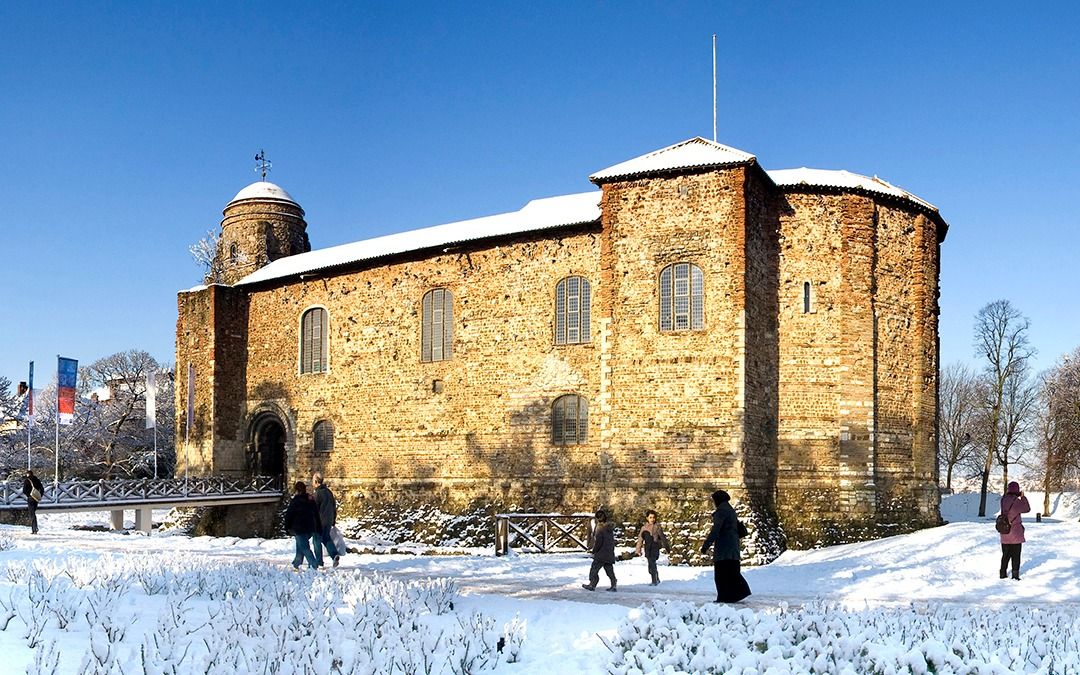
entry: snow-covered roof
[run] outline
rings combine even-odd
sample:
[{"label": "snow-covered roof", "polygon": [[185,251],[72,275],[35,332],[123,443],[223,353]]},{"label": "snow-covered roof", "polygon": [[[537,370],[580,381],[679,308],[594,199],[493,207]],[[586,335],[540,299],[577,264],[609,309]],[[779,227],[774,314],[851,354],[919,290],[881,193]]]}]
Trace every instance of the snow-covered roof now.
[{"label": "snow-covered roof", "polygon": [[629,177],[688,168],[707,168],[747,163],[756,160],[755,155],[699,137],[690,139],[612,166],[595,173],[588,178],[596,184]]},{"label": "snow-covered roof", "polygon": [[833,170],[804,168],[766,171],[777,186],[784,187],[806,186],[811,187],[824,187],[857,190],[887,195],[907,200],[937,213],[936,207],[907,191],[877,177],[869,177],[842,170]]},{"label": "snow-covered roof", "polygon": [[281,258],[241,279],[237,285],[250,284],[324,269],[375,258],[461,242],[564,226],[599,221],[601,191],[596,191],[532,200],[518,211],[440,225],[417,230],[398,233]]},{"label": "snow-covered roof", "polygon": [[293,204],[300,205],[284,189],[277,185],[266,181],[258,181],[243,188],[229,203],[230,204],[240,201],[252,199],[285,201]]}]

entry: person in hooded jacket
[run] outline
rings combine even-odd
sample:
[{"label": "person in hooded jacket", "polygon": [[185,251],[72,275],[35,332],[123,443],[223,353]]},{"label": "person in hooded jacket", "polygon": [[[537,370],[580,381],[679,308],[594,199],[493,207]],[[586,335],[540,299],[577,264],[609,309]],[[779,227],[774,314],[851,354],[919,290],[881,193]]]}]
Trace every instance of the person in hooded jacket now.
[{"label": "person in hooded jacket", "polygon": [[293,532],[295,540],[295,554],[292,564],[294,569],[299,570],[301,563],[306,559],[311,569],[315,569],[319,566],[309,545],[313,536],[317,536],[320,526],[318,509],[314,500],[307,492],[306,484],[298,480],[294,485],[294,494],[284,516],[284,526],[286,530]]},{"label": "person in hooded jacket", "polygon": [[999,533],[1002,552],[999,577],[1004,580],[1007,575],[1007,568],[1011,562],[1012,579],[1020,581],[1020,562],[1022,545],[1025,541],[1025,529],[1021,518],[1021,514],[1030,512],[1031,508],[1027,498],[1022,492],[1018,483],[1014,481],[1008,484],[1006,494],[1001,498],[1000,513],[1006,516],[1011,526],[1009,533]]},{"label": "person in hooded jacket", "polygon": [[731,603],[740,601],[751,594],[750,588],[741,573],[741,556],[738,529],[738,520],[734,509],[730,504],[730,496],[725,490],[717,490],[711,496],[716,509],[712,516],[713,525],[701,549],[703,555],[713,546],[714,580],[717,593],[716,602]]},{"label": "person in hooded jacket", "polygon": [[613,567],[615,560],[615,538],[612,527],[604,510],[598,510],[595,514],[596,526],[593,536],[593,560],[589,573],[589,583],[581,585],[585,590],[594,591],[599,582],[599,571],[602,567],[610,581],[610,586],[607,590],[613,592],[617,590],[617,581]]}]

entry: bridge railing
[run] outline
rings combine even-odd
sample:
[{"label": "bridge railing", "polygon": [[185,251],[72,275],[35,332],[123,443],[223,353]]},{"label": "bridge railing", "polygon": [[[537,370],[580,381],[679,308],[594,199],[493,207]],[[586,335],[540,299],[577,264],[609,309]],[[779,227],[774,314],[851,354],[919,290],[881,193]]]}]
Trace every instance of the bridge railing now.
[{"label": "bridge railing", "polygon": [[583,513],[568,514],[554,513],[496,513],[496,556],[507,555],[512,544],[524,549],[533,549],[541,553],[545,553],[560,550],[574,549],[589,550],[596,524],[593,514]]},{"label": "bridge railing", "polygon": [[[62,481],[56,484],[43,481],[44,493],[39,503],[41,507],[86,505],[99,504],[106,505],[153,501],[194,500],[216,497],[220,498],[281,495],[282,489],[280,477],[262,476],[242,478],[222,476],[199,476],[199,477],[163,479],[126,479],[87,481]],[[24,507],[27,499],[22,490],[23,484],[21,480],[10,480],[0,484],[0,507]]]}]

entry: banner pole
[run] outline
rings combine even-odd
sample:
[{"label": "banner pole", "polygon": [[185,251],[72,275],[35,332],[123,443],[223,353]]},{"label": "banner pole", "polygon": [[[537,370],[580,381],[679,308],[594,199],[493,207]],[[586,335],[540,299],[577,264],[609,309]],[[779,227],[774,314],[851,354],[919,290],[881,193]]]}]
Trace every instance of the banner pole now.
[{"label": "banner pole", "polygon": [[[59,472],[59,437],[60,415],[60,381],[58,376],[57,385],[57,394],[55,424],[55,444],[54,459],[55,463],[54,468],[54,499],[58,494]],[[58,367],[59,365],[60,355],[58,353],[57,358]]]}]

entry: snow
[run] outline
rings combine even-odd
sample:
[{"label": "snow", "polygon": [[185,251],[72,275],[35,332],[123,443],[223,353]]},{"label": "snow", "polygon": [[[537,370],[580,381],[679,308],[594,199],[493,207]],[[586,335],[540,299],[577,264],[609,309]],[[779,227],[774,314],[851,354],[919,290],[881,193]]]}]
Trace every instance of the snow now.
[{"label": "snow", "polygon": [[859,190],[905,199],[934,212],[939,211],[936,207],[907,191],[891,184],[877,177],[869,177],[842,170],[811,169],[804,167],[796,169],[772,170],[767,172],[772,180],[780,187],[802,185],[814,187],[830,187]]},{"label": "snow", "polygon": [[281,258],[240,280],[237,285],[250,284],[314,271],[369,259],[491,237],[593,222],[600,218],[599,204],[601,192],[596,190],[590,192],[533,200],[517,211],[398,233]]},{"label": "snow", "polygon": [[1000,549],[992,523],[998,497],[988,496],[987,516],[977,517],[978,494],[945,496],[942,511],[948,525],[880,540],[784,554],[771,565],[743,570],[755,595],[735,606],[714,606],[711,568],[660,567],[661,586],[651,587],[643,558],[617,563],[618,593],[582,591],[589,561],[585,553],[493,555],[489,550],[450,550],[400,546],[394,555],[348,554],[336,571],[293,573],[291,540],[190,537],[165,529],[148,536],[71,528],[75,525],[104,525],[108,514],[39,514],[42,533],[32,537],[26,527],[0,526],[0,645],[7,672],[85,672],[158,673],[178,663],[177,672],[260,672],[272,661],[279,672],[329,673],[332,662],[345,672],[387,672],[391,662],[422,668],[415,655],[427,655],[431,672],[455,672],[470,658],[474,670],[514,673],[635,673],[639,672],[838,673],[1080,672],[1076,636],[1080,630],[1080,494],[1054,495],[1050,517],[1034,522],[1043,495],[1028,493],[1034,511],[1024,518],[1027,534],[1020,581],[997,578]]},{"label": "snow", "polygon": [[238,201],[251,199],[285,201],[300,206],[289,193],[279,186],[273,183],[266,181],[258,181],[243,188],[229,203],[230,205]]},{"label": "snow", "polygon": [[690,139],[618,164],[597,172],[589,177],[591,181],[600,183],[642,175],[679,169],[715,167],[746,163],[756,160],[752,154],[699,137]]}]

